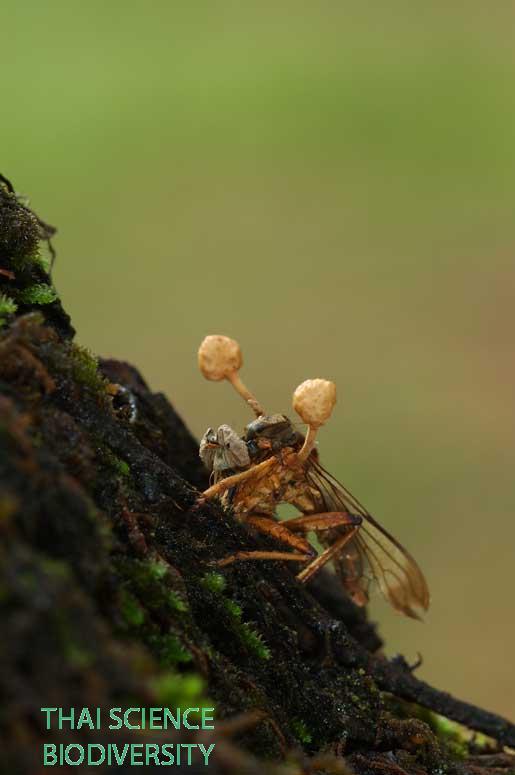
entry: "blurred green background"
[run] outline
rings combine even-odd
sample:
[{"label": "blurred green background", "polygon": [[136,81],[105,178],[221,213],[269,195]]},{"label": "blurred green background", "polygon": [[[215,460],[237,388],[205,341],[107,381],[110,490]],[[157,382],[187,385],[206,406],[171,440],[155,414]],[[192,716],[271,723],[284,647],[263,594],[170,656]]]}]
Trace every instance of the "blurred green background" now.
[{"label": "blurred green background", "polygon": [[205,333],[226,333],[240,339],[246,360],[243,376],[269,410],[289,411],[291,390],[308,376],[336,379],[340,399],[333,419],[320,435],[322,460],[417,557],[431,584],[432,606],[424,625],[394,616],[376,596],[372,607],[391,652],[425,656],[420,675],[464,698],[511,716],[515,714],[514,635],[515,451],[514,447],[515,133],[513,7],[510,3],[227,2],[8,2],[1,7],[1,168],[44,218],[59,226],[55,280],[84,344],[103,355],[124,358],[138,365],[154,389],[165,391],[197,435],[221,421],[243,426],[247,412],[226,384],[206,383],[196,371],[196,347]]}]

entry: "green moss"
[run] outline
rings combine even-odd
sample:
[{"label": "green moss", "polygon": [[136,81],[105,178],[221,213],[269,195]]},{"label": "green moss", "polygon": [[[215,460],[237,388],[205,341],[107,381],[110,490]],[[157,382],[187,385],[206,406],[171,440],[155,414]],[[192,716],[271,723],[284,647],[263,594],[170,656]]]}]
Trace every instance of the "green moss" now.
[{"label": "green moss", "polygon": [[242,608],[234,600],[228,599],[224,601],[225,607],[233,619],[237,620],[241,620],[242,614]]},{"label": "green moss", "polygon": [[121,476],[126,477],[130,477],[130,468],[127,462],[117,456],[109,450],[106,454],[105,450],[104,453],[110,466],[116,470]]},{"label": "green moss", "polygon": [[11,298],[4,294],[0,294],[0,328],[4,325],[6,321],[5,319],[7,316],[15,313],[17,309],[17,304]]},{"label": "green moss", "polygon": [[203,679],[198,674],[192,673],[185,675],[170,672],[162,675],[152,680],[151,686],[155,693],[156,697],[163,707],[179,708],[196,707],[213,707],[213,703],[204,695],[205,687]]},{"label": "green moss", "polygon": [[470,735],[467,730],[460,725],[438,714],[427,711],[430,717],[428,721],[429,724],[439,739],[444,742],[450,754],[455,758],[462,760],[467,758],[469,750],[468,747],[468,742]]},{"label": "green moss", "polygon": [[173,630],[173,622],[166,623],[165,615],[179,614],[182,618],[188,609],[187,603],[169,585],[169,566],[163,560],[139,560],[124,558],[117,563],[124,580],[121,593],[120,612],[128,629],[147,645],[163,667],[170,667],[191,662],[192,656],[180,638]]},{"label": "green moss", "polygon": [[224,591],[226,587],[226,580],[220,573],[210,572],[203,576],[200,582],[203,587],[219,597],[226,611],[229,615],[233,631],[238,635],[240,640],[247,648],[252,653],[260,659],[268,660],[271,656],[271,652],[262,639],[262,635],[249,624],[242,620],[243,611],[240,605],[233,600],[224,596]]},{"label": "green moss", "polygon": [[18,300],[22,303],[28,305],[46,305],[54,302],[57,298],[57,294],[54,288],[47,284],[43,283],[37,283],[18,292]]},{"label": "green moss", "polygon": [[100,373],[98,369],[98,361],[87,348],[81,346],[74,343],[70,346],[70,352],[69,352],[72,375],[76,381],[96,392],[104,393],[108,382]]},{"label": "green moss", "polygon": [[291,728],[297,739],[301,742],[305,744],[311,743],[313,738],[305,722],[301,719],[293,719],[290,723]]},{"label": "green moss", "polygon": [[242,609],[236,602],[230,599],[224,599],[224,605],[230,616],[233,629],[237,634],[242,642],[247,648],[252,653],[260,659],[267,660],[271,658],[271,653],[269,649],[263,641],[262,635],[249,624],[242,620]]},{"label": "green moss", "polygon": [[[180,613],[186,612],[189,608],[188,603],[175,591],[167,585],[162,585],[162,590],[165,602],[169,608]],[[151,560],[146,562],[146,566],[149,578],[157,582],[161,582],[167,575],[169,571],[169,565],[164,561],[160,559],[158,560]]]},{"label": "green moss", "polygon": [[120,610],[123,618],[130,628],[138,628],[145,622],[145,612],[136,597],[126,590],[122,588],[121,593],[121,599]]},{"label": "green moss", "polygon": [[157,611],[161,614],[166,611],[183,615],[189,610],[188,602],[176,591],[172,588],[168,577],[169,567],[166,562],[159,560],[146,560],[124,559],[120,564],[120,569],[138,598],[143,601],[148,609]]},{"label": "green moss", "polygon": [[38,245],[28,253],[21,255],[11,256],[11,263],[14,269],[23,270],[27,268],[32,264],[38,265],[47,275],[50,273],[51,263],[51,257],[48,253],[48,251],[43,252],[40,245]]},{"label": "green moss", "polygon": [[119,458],[118,457],[116,462],[117,466],[117,469],[122,476],[129,476],[130,474],[130,468],[127,462]]},{"label": "green moss", "polygon": [[214,593],[221,593],[225,590],[226,584],[225,579],[223,575],[219,573],[212,572],[207,574],[200,580],[203,587]]},{"label": "green moss", "polygon": [[31,260],[42,268],[46,274],[50,274],[51,264],[51,257],[48,253],[43,254],[40,247],[28,258]]},{"label": "green moss", "polygon": [[249,624],[242,622],[239,630],[241,639],[252,653],[253,652],[259,659],[267,660],[271,658],[271,653],[267,645],[263,641],[262,634],[252,628]]},{"label": "green moss", "polygon": [[[405,718],[416,718],[426,723],[452,758],[460,760],[467,758],[469,751],[469,743],[472,737],[471,732],[465,727],[447,718],[414,703],[408,703],[388,695],[385,698],[393,713]],[[476,734],[473,741],[478,742]]]},{"label": "green moss", "polygon": [[175,592],[173,590],[169,590],[167,596],[167,600],[169,607],[178,612],[181,613],[188,611],[188,605],[186,601]]},{"label": "green moss", "polygon": [[146,566],[149,577],[159,581],[163,579],[167,575],[169,568],[168,564],[162,559],[156,560],[150,560],[146,562]]},{"label": "green moss", "polygon": [[178,637],[171,632],[166,634],[156,634],[149,636],[147,640],[148,644],[156,654],[162,666],[167,667],[171,667],[178,664],[191,662],[192,658],[191,654],[184,646]]},{"label": "green moss", "polygon": [[130,467],[128,463],[113,453],[109,447],[97,438],[97,453],[99,461],[104,467],[108,467],[112,469],[120,476],[125,478],[129,478],[131,474]]},{"label": "green moss", "polygon": [[17,306],[13,299],[4,294],[0,294],[0,316],[11,314],[17,311]]}]

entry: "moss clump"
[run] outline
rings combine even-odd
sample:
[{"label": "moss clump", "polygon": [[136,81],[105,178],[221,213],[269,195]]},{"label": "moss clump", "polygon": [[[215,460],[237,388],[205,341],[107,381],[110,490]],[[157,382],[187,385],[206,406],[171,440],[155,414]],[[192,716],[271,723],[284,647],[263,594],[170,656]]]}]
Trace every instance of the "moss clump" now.
[{"label": "moss clump", "polygon": [[441,741],[443,741],[452,757],[461,760],[466,759],[469,753],[468,743],[470,739],[470,733],[458,724],[438,714],[427,711],[429,718],[427,719],[430,726]]},{"label": "moss clump", "polygon": [[4,294],[0,294],[0,328],[5,325],[7,316],[11,315],[15,313],[17,309],[17,305],[13,299]]},{"label": "moss clump", "polygon": [[197,673],[192,673],[184,675],[172,672],[168,672],[152,680],[151,686],[154,691],[159,702],[165,707],[177,708],[198,707],[213,707],[213,702],[205,696],[205,685],[203,679]]},{"label": "moss clump", "polygon": [[169,581],[166,577],[169,569],[167,564],[161,560],[131,560],[127,559],[120,560],[120,569],[128,584],[138,598],[143,601],[147,609],[158,612],[161,616],[164,610],[173,613],[183,614],[189,610],[188,604],[181,595],[171,588]]},{"label": "moss clump", "polygon": [[[176,612],[183,613],[188,611],[189,607],[187,602],[176,592],[167,586],[162,590],[167,606]],[[167,563],[162,560],[151,560],[146,562],[147,571],[150,578],[157,582],[162,581],[167,575],[169,571],[169,567]]]},{"label": "moss clump", "polygon": [[[469,730],[456,722],[414,703],[408,703],[390,696],[385,696],[388,705],[393,713],[406,719],[415,718],[424,722],[430,729],[443,746],[451,758],[458,760],[463,760],[467,758],[470,752],[469,745],[473,736]],[[477,732],[474,736],[474,745],[476,746],[478,738]],[[488,737],[483,739],[488,742]]]},{"label": "moss clump", "polygon": [[122,589],[120,593],[121,597],[120,610],[122,616],[127,625],[131,628],[139,628],[145,621],[145,613],[143,608],[135,596],[131,594],[128,590]]},{"label": "moss clump", "polygon": [[122,576],[119,607],[121,617],[128,631],[143,641],[157,658],[161,666],[168,668],[180,664],[184,664],[192,661],[192,656],[180,635],[176,631],[178,617],[182,622],[189,605],[171,588],[168,576],[169,568],[165,562],[160,560],[138,560],[123,558],[117,563]]},{"label": "moss clump", "polygon": [[2,181],[0,185],[0,259],[10,262],[14,265],[17,260],[22,260],[36,253],[41,235],[41,230],[36,217],[31,211],[20,203],[14,191],[10,190]]},{"label": "moss clump", "polygon": [[119,458],[116,458],[116,463],[117,469],[122,476],[128,477],[130,474],[130,468],[127,462]]},{"label": "moss clump", "polygon": [[32,262],[35,264],[40,266],[47,275],[50,273],[52,262],[50,255],[42,253],[42,252],[39,246],[38,249],[31,255],[27,257],[27,261]]},{"label": "moss clump", "polygon": [[227,610],[231,616],[233,625],[241,640],[254,655],[261,659],[266,660],[270,659],[271,653],[267,645],[263,642],[262,635],[249,624],[242,620],[242,609],[238,604],[231,600],[226,600],[225,605]]},{"label": "moss clump", "polygon": [[77,382],[90,389],[96,392],[105,393],[108,382],[100,373],[98,367],[98,360],[87,348],[73,343],[69,349],[69,357],[72,375]]},{"label": "moss clump", "polygon": [[128,479],[131,475],[130,467],[128,463],[113,452],[109,446],[102,441],[99,435],[95,435],[96,449],[96,453],[97,459],[103,468],[108,468],[112,470],[121,477]]},{"label": "moss clump", "polygon": [[158,658],[161,665],[165,667],[171,667],[177,664],[192,662],[192,655],[183,645],[179,638],[173,633],[166,634],[156,634],[148,637],[148,643]]},{"label": "moss clump", "polygon": [[100,449],[100,457],[103,462],[118,473],[121,477],[130,477],[130,467],[127,462],[123,460],[113,453],[108,447],[105,446]]},{"label": "moss clump", "polygon": [[225,590],[226,584],[225,578],[222,574],[211,572],[213,573],[208,573],[201,579],[201,583],[204,588],[212,592],[221,594]]},{"label": "moss clump", "polygon": [[188,612],[188,605],[177,593],[170,589],[167,596],[168,603],[171,608],[180,613]]},{"label": "moss clump", "polygon": [[151,560],[147,561],[146,566],[149,577],[157,581],[162,580],[167,575],[169,568],[168,564],[164,561],[160,559],[155,560]]},{"label": "moss clump", "polygon": [[243,621],[243,611],[239,604],[223,595],[226,586],[226,582],[224,577],[220,573],[210,572],[202,577],[200,582],[203,587],[219,597],[225,610],[229,616],[232,629],[238,636],[241,642],[246,646],[248,650],[260,659],[267,660],[271,658],[271,653],[268,647],[263,641],[262,635],[249,624]]},{"label": "moss clump", "polygon": [[54,288],[45,283],[37,283],[23,289],[18,292],[18,300],[25,305],[41,305],[41,306],[53,303],[57,298],[57,294]]},{"label": "moss clump", "polygon": [[305,744],[311,743],[313,738],[305,722],[301,719],[293,719],[290,723],[291,728],[294,734],[299,741]]},{"label": "moss clump", "polygon": [[[55,253],[50,241],[56,230],[51,226],[40,219],[16,194],[12,186],[0,177],[0,262],[2,270],[0,281],[3,285],[7,277],[9,281],[4,287],[22,312],[32,309],[41,309],[45,311],[45,319],[63,338],[69,339],[75,334],[69,318],[63,309],[50,277],[51,268]],[[0,326],[5,322],[0,315]]]}]

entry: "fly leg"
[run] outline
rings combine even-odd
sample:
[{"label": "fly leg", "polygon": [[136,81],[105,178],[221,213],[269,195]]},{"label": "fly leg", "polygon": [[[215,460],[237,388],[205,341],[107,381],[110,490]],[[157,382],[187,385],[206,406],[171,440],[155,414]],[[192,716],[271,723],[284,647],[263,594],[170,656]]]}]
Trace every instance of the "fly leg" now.
[{"label": "fly leg", "polygon": [[270,457],[264,461],[249,468],[241,472],[222,479],[201,493],[197,500],[198,504],[214,497],[221,496],[227,490],[238,485],[242,482],[257,475],[259,476],[263,473],[267,472],[272,465],[277,462],[275,457]]},{"label": "fly leg", "polygon": [[297,579],[303,583],[307,582],[315,574],[326,564],[336,556],[353,537],[359,529],[358,527],[353,527],[346,533],[342,537],[337,540],[320,555],[314,560],[302,571],[297,575]]},{"label": "fly leg", "polygon": [[297,532],[322,532],[329,529],[345,527],[360,527],[363,517],[345,512],[332,511],[305,515],[287,520],[288,529]]},{"label": "fly leg", "polygon": [[326,564],[339,554],[348,542],[352,539],[359,529],[363,519],[359,516],[343,512],[325,512],[320,514],[309,515],[289,520],[288,526],[291,530],[304,532],[315,531],[316,533],[335,528],[345,529],[346,531],[297,575],[298,580],[305,583]]},{"label": "fly leg", "polygon": [[268,517],[259,515],[252,515],[246,519],[244,523],[265,535],[273,538],[289,546],[297,551],[312,557],[316,556],[316,551],[308,542],[305,538],[296,535],[290,531],[288,526]]},{"label": "fly leg", "polygon": [[305,539],[290,532],[288,528],[272,519],[259,515],[253,515],[244,520],[246,524],[263,534],[273,538],[289,546],[296,551],[292,552],[260,550],[248,551],[239,551],[220,560],[216,564],[223,567],[236,561],[247,560],[282,560],[304,562],[312,560],[316,552]]},{"label": "fly leg", "polygon": [[[297,575],[297,579],[303,583],[307,582],[311,578],[328,562],[340,553],[345,546],[353,537],[359,529],[362,521],[362,517],[345,512],[325,512],[302,516],[288,521],[288,527],[294,531],[305,532],[313,531],[318,533],[337,528],[340,536],[332,544]],[[333,627],[340,625],[334,622],[328,627],[322,626],[322,633],[324,640],[324,648],[325,656],[322,664],[331,665],[335,663],[332,645]]]}]

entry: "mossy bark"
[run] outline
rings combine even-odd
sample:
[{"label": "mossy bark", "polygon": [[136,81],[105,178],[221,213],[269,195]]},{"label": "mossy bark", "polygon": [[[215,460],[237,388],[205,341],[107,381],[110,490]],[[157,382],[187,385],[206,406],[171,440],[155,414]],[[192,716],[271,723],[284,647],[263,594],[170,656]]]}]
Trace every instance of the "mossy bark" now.
[{"label": "mossy bark", "polygon": [[[361,609],[355,607],[326,573],[306,588],[297,583],[291,569],[280,563],[241,563],[219,570],[211,563],[237,549],[270,545],[250,533],[216,503],[197,504],[198,491],[207,484],[195,441],[164,395],[152,393],[134,367],[114,360],[98,361],[73,343],[73,329],[57,298],[30,293],[31,287],[52,284],[37,251],[42,224],[0,181],[0,292],[18,307],[0,306],[0,543],[1,691],[0,759],[3,772],[40,772],[42,742],[117,741],[112,733],[85,730],[56,734],[45,730],[41,707],[185,706],[214,703],[217,710],[216,730],[202,736],[217,743],[207,771],[215,773],[404,773],[477,773],[479,769],[507,773],[514,765],[500,745],[515,745],[515,729],[502,719],[460,703],[418,681],[403,661],[389,662],[380,656],[381,640]],[[421,704],[491,734],[499,741],[480,748],[442,725]],[[199,740],[196,732],[166,735],[167,740]],[[157,741],[165,736],[133,733],[134,740]]]}]

